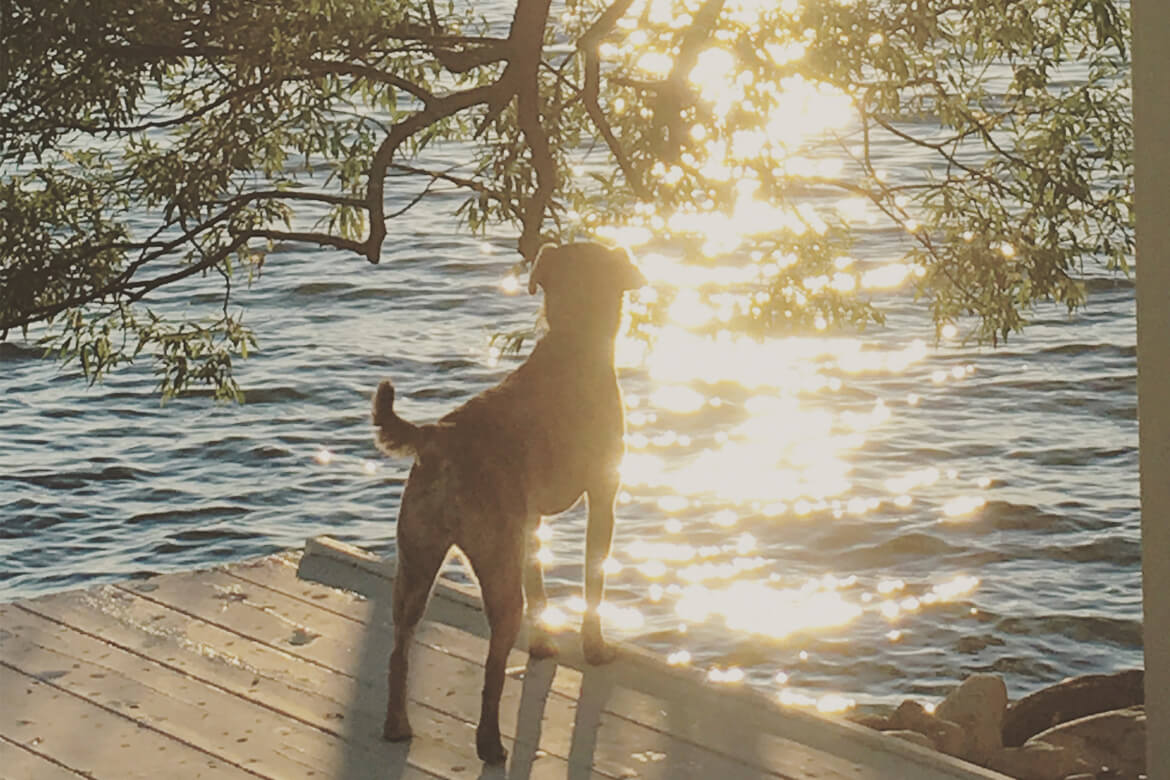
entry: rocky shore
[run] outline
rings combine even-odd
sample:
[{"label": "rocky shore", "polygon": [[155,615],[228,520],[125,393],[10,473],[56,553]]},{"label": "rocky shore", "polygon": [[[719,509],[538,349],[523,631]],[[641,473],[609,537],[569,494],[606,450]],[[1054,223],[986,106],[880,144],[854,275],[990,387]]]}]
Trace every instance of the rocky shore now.
[{"label": "rocky shore", "polygon": [[906,700],[891,713],[852,716],[852,721],[994,770],[1020,780],[1138,780],[1145,777],[1145,745],[1146,735],[1142,670],[1131,670],[1107,675],[1090,675],[1068,679],[1010,702],[1003,679],[994,674],[976,674],[963,681],[933,710],[914,700]]}]

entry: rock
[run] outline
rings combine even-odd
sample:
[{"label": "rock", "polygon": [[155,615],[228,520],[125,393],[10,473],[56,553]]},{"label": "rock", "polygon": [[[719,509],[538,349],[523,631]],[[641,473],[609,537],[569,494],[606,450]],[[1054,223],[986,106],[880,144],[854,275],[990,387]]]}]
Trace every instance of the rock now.
[{"label": "rock", "polygon": [[1044,743],[1030,743],[1023,746],[1001,748],[992,755],[986,765],[991,769],[1019,780],[1063,780],[1070,775],[1087,773],[1089,765],[1072,751]]},{"label": "rock", "polygon": [[934,746],[929,738],[915,731],[907,730],[891,730],[891,731],[882,732],[888,736],[894,737],[933,750]]},{"label": "rock", "polygon": [[952,756],[964,756],[968,750],[967,732],[956,723],[939,718],[926,711],[920,703],[912,700],[905,700],[888,719],[890,729],[913,731],[928,737],[935,749]]},{"label": "rock", "polygon": [[1003,728],[1003,744],[1007,746],[1021,745],[1034,735],[1055,725],[1101,712],[1124,709],[1144,703],[1144,670],[1136,669],[1105,675],[1089,675],[1072,678],[1034,692],[1011,704],[1006,713]]},{"label": "rock", "polygon": [[926,711],[923,705],[916,701],[908,699],[901,703],[891,715],[889,719],[891,729],[910,730],[919,731],[919,729],[928,725],[934,720],[933,716]]},{"label": "rock", "polygon": [[970,753],[970,748],[968,734],[962,727],[951,721],[940,719],[935,719],[935,724],[926,734],[932,741],[937,750],[946,754],[957,757],[964,757]]},{"label": "rock", "polygon": [[967,678],[938,705],[934,714],[938,719],[956,723],[965,734],[965,751],[961,757],[978,764],[984,764],[1002,748],[1002,726],[1007,704],[1006,686],[1000,676],[989,674],[976,674]]},{"label": "rock", "polygon": [[852,713],[846,716],[847,720],[856,724],[875,730],[880,731],[891,730],[897,727],[891,724],[890,717],[886,715],[866,713]]},{"label": "rock", "polygon": [[1101,713],[1066,722],[1035,735],[1025,745],[1046,744],[1072,751],[1085,760],[1092,771],[1101,772],[1105,768],[1111,772],[1110,777],[1125,778],[1136,778],[1145,772],[1146,719],[1143,705],[1124,709]]}]

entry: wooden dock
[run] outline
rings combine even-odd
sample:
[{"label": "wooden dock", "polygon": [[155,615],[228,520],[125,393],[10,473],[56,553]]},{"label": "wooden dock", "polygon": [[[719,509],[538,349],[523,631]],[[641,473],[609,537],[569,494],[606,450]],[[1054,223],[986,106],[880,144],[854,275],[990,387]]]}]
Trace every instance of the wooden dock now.
[{"label": "wooden dock", "polygon": [[330,540],[311,540],[305,554],[290,553],[204,571],[166,575],[0,605],[0,777],[15,780],[98,778],[322,778],[341,780],[418,778],[695,779],[788,778],[792,780],[991,780],[1002,776],[853,725],[783,708],[745,687],[707,684],[697,671],[674,668],[629,647],[610,667],[583,666],[576,641],[564,640],[562,661],[531,662],[519,648],[510,660],[500,722],[511,757],[506,768],[485,768],[474,754],[474,725],[478,715],[486,627],[474,593],[453,584],[440,583],[412,654],[411,716],[416,736],[409,744],[389,744],[379,738],[385,701],[385,671],[392,634],[388,597],[393,566]]}]

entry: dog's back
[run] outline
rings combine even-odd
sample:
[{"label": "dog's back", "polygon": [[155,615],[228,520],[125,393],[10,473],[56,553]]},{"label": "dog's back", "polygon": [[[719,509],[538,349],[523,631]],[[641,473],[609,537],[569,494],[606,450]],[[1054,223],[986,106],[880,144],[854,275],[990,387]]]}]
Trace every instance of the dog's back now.
[{"label": "dog's back", "polygon": [[[620,392],[611,359],[592,359],[579,351],[580,344],[552,333],[540,341],[529,358],[499,385],[481,393],[431,425],[415,425],[402,419],[393,410],[394,391],[390,381],[382,381],[375,398],[374,417],[378,447],[389,454],[410,455],[421,463],[443,460],[468,480],[477,471],[492,471],[486,482],[525,494],[532,510],[548,516],[564,510],[578,498],[600,468],[616,468],[622,456],[624,427]],[[476,493],[488,492],[487,485]]]}]

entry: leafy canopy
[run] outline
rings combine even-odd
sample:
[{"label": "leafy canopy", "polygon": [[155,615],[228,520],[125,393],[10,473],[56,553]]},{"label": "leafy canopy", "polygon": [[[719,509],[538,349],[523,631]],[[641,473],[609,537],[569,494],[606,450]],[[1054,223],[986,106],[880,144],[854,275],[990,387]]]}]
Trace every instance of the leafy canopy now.
[{"label": "leafy canopy", "polygon": [[[0,87],[0,335],[34,329],[66,361],[75,361],[90,380],[144,352],[154,355],[164,396],[207,383],[223,398],[239,394],[231,374],[233,356],[245,356],[255,339],[229,305],[233,283],[252,278],[277,242],[333,247],[377,263],[393,220],[438,185],[467,193],[457,216],[472,230],[511,224],[522,259],[529,260],[542,242],[595,233],[661,239],[708,263],[747,258],[757,270],[752,293],[728,305],[735,327],[829,327],[881,319],[881,309],[858,289],[859,273],[842,260],[851,242],[848,220],[821,205],[834,196],[865,205],[906,236],[905,266],[940,327],[971,314],[975,338],[994,342],[1023,327],[1030,306],[1046,299],[1079,306],[1086,262],[1124,269],[1132,250],[1130,109],[1127,76],[1128,11],[1115,0],[780,0],[575,0],[554,9],[548,0],[517,0],[511,19],[483,20],[471,3],[438,7],[430,0],[109,0],[97,14],[86,0],[4,3]],[[184,282],[206,286],[222,295],[222,313],[205,321],[174,320],[151,307],[159,289]],[[913,164],[890,174],[873,162],[876,145],[900,143]],[[418,177],[420,196],[405,204],[386,199],[389,176]],[[429,146],[462,143],[463,166],[435,166]],[[308,228],[295,215],[306,207],[327,217]],[[803,110],[823,125],[814,133],[799,124]],[[660,300],[641,315],[660,319],[668,301]]]}]

